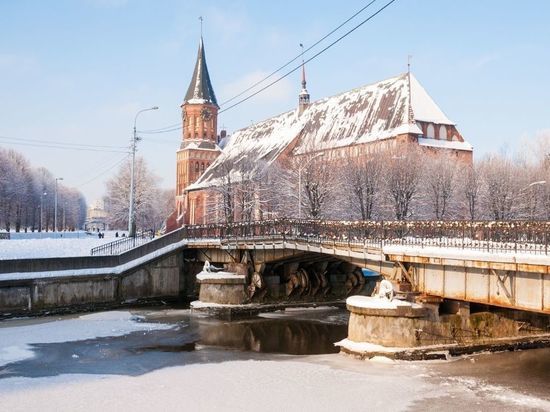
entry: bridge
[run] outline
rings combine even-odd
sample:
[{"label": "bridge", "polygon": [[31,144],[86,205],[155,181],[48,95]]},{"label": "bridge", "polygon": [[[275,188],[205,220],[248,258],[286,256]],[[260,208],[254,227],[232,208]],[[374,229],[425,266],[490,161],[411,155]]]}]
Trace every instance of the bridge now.
[{"label": "bridge", "polygon": [[548,246],[550,222],[435,222],[427,221],[405,222],[330,222],[284,220],[221,225],[192,226],[184,229],[189,248],[197,248],[204,259],[227,263],[236,260],[243,251],[253,252],[255,263],[261,262],[273,266],[298,263],[306,266],[319,261],[345,262],[360,268],[368,268],[394,281],[406,291],[418,294],[427,299],[434,298],[449,299],[550,314],[550,259]]},{"label": "bridge", "polygon": [[[92,275],[97,282],[110,280],[109,293],[95,293],[94,302],[136,299],[141,297],[188,296],[194,295],[194,278],[206,260],[218,264],[233,264],[246,261],[251,268],[250,273],[258,274],[273,293],[281,299],[321,299],[330,286],[344,295],[356,292],[363,287],[364,280],[359,269],[367,268],[393,281],[402,293],[414,294],[416,298],[435,302],[445,299],[550,314],[550,252],[548,247],[550,223],[513,221],[501,222],[435,222],[431,221],[377,222],[308,221],[284,219],[241,223],[187,226],[135,248],[129,239],[95,249],[92,256],[84,258],[67,258],[18,261],[0,261],[0,307],[2,307],[2,290],[14,300],[14,293],[8,294],[6,287],[14,284],[27,294],[29,308],[41,295],[36,288],[40,285],[68,277],[75,285],[83,282],[79,275],[87,275],[88,287],[102,290],[103,286],[89,284]],[[51,301],[60,300],[60,288],[58,284]],[[79,303],[79,298],[68,299],[65,292],[63,303]],[[39,281],[32,273],[41,273]],[[46,271],[49,275],[45,281],[43,275]]]}]

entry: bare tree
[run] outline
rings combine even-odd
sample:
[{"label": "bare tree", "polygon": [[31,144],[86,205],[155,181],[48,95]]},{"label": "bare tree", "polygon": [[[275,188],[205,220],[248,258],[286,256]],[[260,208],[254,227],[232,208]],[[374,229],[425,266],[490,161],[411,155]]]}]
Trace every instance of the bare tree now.
[{"label": "bare tree", "polygon": [[235,186],[231,172],[231,165],[227,162],[222,162],[220,166],[221,172],[218,184],[207,191],[207,210],[206,212],[207,220],[213,222],[221,222],[227,224],[233,223],[235,219],[235,205],[234,200]]},{"label": "bare tree", "polygon": [[54,193],[55,179],[51,173],[45,168],[39,168],[34,172],[35,188],[35,196],[38,200],[39,210],[40,210],[39,221],[42,227],[38,230],[49,230],[50,227],[53,231],[54,198]]},{"label": "bare tree", "polygon": [[513,207],[517,197],[518,192],[517,177],[515,174],[514,165],[508,156],[502,155],[490,155],[482,163],[483,178],[485,185],[484,197],[487,213],[495,220],[504,220],[514,218],[514,213]]},{"label": "bare tree", "polygon": [[432,209],[433,213],[433,217],[437,220],[444,220],[449,216],[451,199],[455,188],[456,166],[455,160],[446,155],[440,154],[431,157],[427,159],[427,164],[423,181],[425,185],[425,192],[426,198]]},{"label": "bare tree", "polygon": [[343,188],[349,195],[351,205],[350,210],[356,213],[363,220],[369,220],[374,218],[377,199],[380,195],[382,180],[383,164],[380,157],[370,157],[366,158],[358,158],[352,159],[344,169],[343,178]]},{"label": "bare tree", "polygon": [[[137,158],[135,169],[135,194],[134,198],[135,204],[136,222],[136,226],[144,230],[152,229],[154,230],[159,228],[159,220],[164,221],[169,213],[165,208],[158,209],[158,202],[162,197],[162,192],[159,186],[159,178],[150,172],[143,158]],[[107,193],[105,197],[105,208],[108,214],[108,220],[111,227],[116,228],[123,229],[128,226],[128,218],[130,178],[131,167],[129,159],[120,168],[117,174],[107,182]]]},{"label": "bare tree", "polygon": [[[335,192],[334,188],[336,181],[335,165],[330,162],[324,161],[319,158],[309,162],[303,167],[301,175],[302,205],[305,215],[316,220],[323,217],[331,217],[334,210],[334,196]],[[304,162],[304,159],[296,159],[300,162]]]},{"label": "bare tree", "polygon": [[[43,168],[33,169],[27,159],[21,154],[13,150],[6,150],[0,149],[0,224],[5,230],[9,231],[13,229],[17,232],[31,230],[53,227],[53,204],[53,188],[55,180],[50,172]],[[86,206],[82,196],[77,190],[71,190],[79,196],[63,199],[63,193],[68,192],[68,188],[60,185],[60,204],[73,208],[81,214],[85,214]]]},{"label": "bare tree", "polygon": [[520,207],[520,217],[532,220],[539,219],[550,220],[550,130],[544,130],[537,133],[534,139],[529,139],[523,146],[523,151],[519,153],[525,158],[520,166],[521,177],[519,176],[521,184],[518,194],[518,203]]},{"label": "bare tree", "polygon": [[412,214],[412,203],[418,193],[419,185],[422,173],[422,166],[418,152],[413,146],[408,146],[400,151],[388,152],[383,156],[387,165],[385,169],[386,188],[396,220],[407,220]]},{"label": "bare tree", "polygon": [[207,196],[207,220],[228,223],[236,221],[248,222],[261,219],[273,212],[273,200],[276,196],[273,186],[273,177],[272,168],[265,162],[261,160],[248,164],[241,164],[237,170],[233,170],[232,165],[223,161],[219,167],[223,171],[220,175],[218,184],[209,189]]},{"label": "bare tree", "polygon": [[482,187],[482,180],[478,166],[474,164],[467,167],[462,176],[462,195],[465,201],[468,218],[472,221],[476,219],[479,207],[479,198]]}]

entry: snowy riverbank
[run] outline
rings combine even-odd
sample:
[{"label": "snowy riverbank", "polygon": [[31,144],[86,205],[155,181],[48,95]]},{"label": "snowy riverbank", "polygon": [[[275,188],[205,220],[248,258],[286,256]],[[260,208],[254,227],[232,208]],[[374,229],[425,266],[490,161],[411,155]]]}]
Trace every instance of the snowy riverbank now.
[{"label": "snowy riverbank", "polygon": [[49,232],[33,233],[11,233],[12,238],[8,240],[0,240],[0,259],[16,259],[39,258],[89,256],[92,248],[116,240],[115,232],[105,232],[105,237],[100,239],[97,234],[87,234],[84,232],[59,232],[55,233]]}]

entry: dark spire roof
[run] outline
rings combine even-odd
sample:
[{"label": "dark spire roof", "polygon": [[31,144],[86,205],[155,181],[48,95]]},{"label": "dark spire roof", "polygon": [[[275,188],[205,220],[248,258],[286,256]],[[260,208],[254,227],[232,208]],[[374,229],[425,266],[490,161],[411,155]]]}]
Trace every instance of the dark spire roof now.
[{"label": "dark spire roof", "polygon": [[192,78],[185,97],[184,103],[209,103],[219,107],[216,98],[211,82],[207,66],[202,36],[201,35],[199,46],[196,63]]}]

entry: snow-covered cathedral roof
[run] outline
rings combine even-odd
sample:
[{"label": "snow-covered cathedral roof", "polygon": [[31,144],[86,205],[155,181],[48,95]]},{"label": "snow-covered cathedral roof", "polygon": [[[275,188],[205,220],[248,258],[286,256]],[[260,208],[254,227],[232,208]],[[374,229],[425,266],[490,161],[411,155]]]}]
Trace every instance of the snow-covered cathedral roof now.
[{"label": "snow-covered cathedral roof", "polygon": [[313,102],[300,116],[295,109],[237,131],[231,136],[222,153],[188,190],[195,190],[220,185],[220,178],[230,170],[234,181],[238,180],[241,170],[249,169],[251,164],[258,165],[270,164],[287,149],[299,154],[320,150],[330,149],[390,138],[400,134],[411,133],[422,135],[422,131],[415,121],[449,125],[455,125],[440,109],[412,74],[410,74],[410,88],[413,122],[409,121],[409,88],[408,73]]}]

